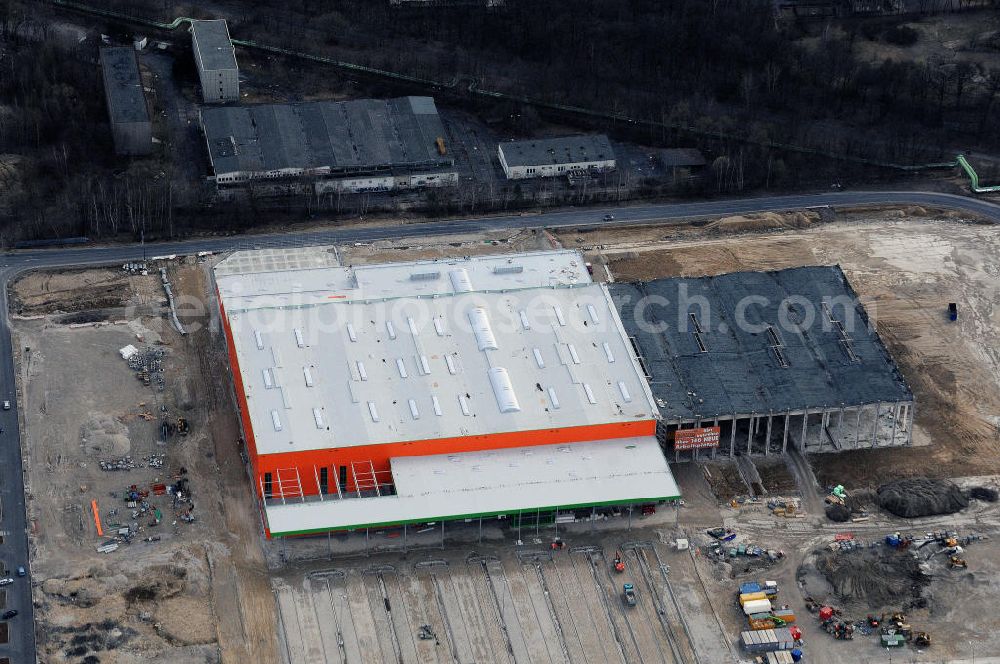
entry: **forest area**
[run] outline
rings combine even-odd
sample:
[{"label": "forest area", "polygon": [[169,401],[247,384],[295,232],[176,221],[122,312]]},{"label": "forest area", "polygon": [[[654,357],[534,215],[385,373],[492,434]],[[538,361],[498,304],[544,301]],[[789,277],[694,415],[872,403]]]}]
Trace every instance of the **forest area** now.
[{"label": "forest area", "polygon": [[912,39],[897,16],[844,23],[841,30],[825,30],[822,23],[776,23],[772,0],[507,0],[500,6],[397,6],[384,1],[344,0],[333,7],[317,0],[264,1],[228,4],[241,7],[235,28],[290,47],[323,48],[369,65],[443,81],[459,78],[475,81],[478,87],[606,112],[764,143],[784,143],[835,154],[910,165],[940,159],[974,138],[978,149],[997,149],[1000,114],[995,112],[1000,88],[1000,39],[995,34],[979,47],[996,55],[990,68],[960,58],[953,62],[870,61],[859,56],[860,42]]},{"label": "forest area", "polygon": [[[995,11],[980,11],[984,32],[955,59],[872,58],[872,47],[898,48],[927,38],[899,16],[828,22],[777,21],[772,0],[508,0],[498,3],[444,1],[396,4],[386,0],[217,0],[211,3],[177,4],[163,0],[90,0],[90,5],[166,22],[177,16],[227,17],[233,36],[438,81],[435,96],[484,116],[518,117],[520,122],[504,129],[530,136],[543,121],[655,145],[700,147],[712,156],[707,179],[681,193],[692,195],[733,194],[761,190],[791,190],[823,182],[899,178],[902,173],[876,164],[911,165],[952,160],[959,150],[1000,153],[1000,40]],[[112,154],[95,44],[88,44],[69,54],[46,38],[27,40],[18,28],[42,5],[20,0],[0,0],[0,239],[63,237],[169,236],[206,228],[240,228],[295,215],[294,205],[214,208],[196,196],[184,207],[178,206],[168,151],[122,165]],[[615,121],[552,114],[527,102],[486,102],[463,93],[475,89],[616,115]],[[463,211],[461,193],[433,192],[427,196],[427,211]],[[648,187],[637,195],[663,195],[663,188]],[[926,24],[940,19],[930,14],[918,19]],[[125,34],[127,25],[108,26]]]}]

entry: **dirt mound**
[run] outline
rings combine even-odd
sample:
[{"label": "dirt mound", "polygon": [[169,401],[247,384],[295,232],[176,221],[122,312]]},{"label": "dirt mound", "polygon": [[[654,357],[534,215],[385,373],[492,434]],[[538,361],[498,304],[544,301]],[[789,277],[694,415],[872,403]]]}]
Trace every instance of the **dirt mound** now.
[{"label": "dirt mound", "polygon": [[907,518],[956,513],[969,505],[969,498],[953,483],[946,480],[933,480],[925,478],[914,478],[896,481],[880,486],[877,492],[880,507],[897,516]]},{"label": "dirt mound", "polygon": [[1000,496],[997,490],[987,487],[977,487],[970,489],[969,494],[969,498],[988,502],[996,502]]},{"label": "dirt mound", "polygon": [[130,603],[149,602],[171,598],[182,592],[186,586],[186,570],[180,567],[165,565],[150,568],[144,575],[143,581],[127,590],[124,594],[124,598]]},{"label": "dirt mound", "polygon": [[745,215],[736,215],[722,218],[708,224],[705,228],[724,233],[732,233],[789,228],[804,228],[810,226],[817,217],[814,213],[808,213],[798,212],[781,214],[772,212],[766,212],[757,214]]},{"label": "dirt mound", "polygon": [[81,428],[81,437],[84,447],[100,456],[123,456],[130,453],[131,445],[126,425],[120,421],[106,415],[94,415]]},{"label": "dirt mound", "polygon": [[831,521],[840,522],[846,522],[850,519],[851,513],[850,509],[842,505],[836,504],[828,505],[825,511],[827,516]]},{"label": "dirt mound", "polygon": [[816,570],[824,576],[838,599],[845,604],[858,604],[875,608],[912,606],[921,602],[923,590],[931,581],[921,570],[919,561],[911,552],[892,549],[880,549],[867,551],[837,552],[821,552],[816,559]]}]

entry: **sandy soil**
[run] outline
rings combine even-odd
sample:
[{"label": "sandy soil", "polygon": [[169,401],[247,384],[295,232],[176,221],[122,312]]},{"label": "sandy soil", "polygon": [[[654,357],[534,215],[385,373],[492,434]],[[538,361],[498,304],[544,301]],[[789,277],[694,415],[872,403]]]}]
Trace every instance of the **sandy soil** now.
[{"label": "sandy soil", "polygon": [[[750,219],[740,223],[740,233],[724,232],[714,222],[700,229],[676,228],[642,229],[613,239],[608,233],[564,233],[559,236],[567,246],[582,246],[595,263],[606,262],[617,280],[640,280],[679,275],[692,276],[747,270],[765,270],[816,264],[840,264],[877,322],[878,329],[916,395],[917,419],[914,448],[877,450],[846,455],[818,455],[810,460],[821,483],[870,484],[901,476],[924,474],[941,477],[1000,472],[1000,435],[997,427],[1000,405],[1000,363],[997,294],[1000,289],[1000,241],[993,227],[917,209],[888,213],[843,215],[844,220],[833,223],[810,222],[805,228],[774,231],[774,219]],[[955,325],[947,320],[947,304],[956,301],[961,315]],[[765,231],[745,232],[757,220]]]},{"label": "sandy soil", "polygon": [[[184,321],[191,333],[183,338],[167,324],[157,275],[128,277],[113,269],[30,275],[13,287],[22,316],[15,320],[16,347],[32,349],[20,357],[27,466],[34,571],[45,583],[35,589],[41,653],[49,662],[74,661],[91,654],[103,662],[213,662],[278,661],[273,602],[259,541],[259,527],[237,447],[238,430],[225,375],[217,370],[226,363],[217,326],[211,324],[210,306],[192,308]],[[171,496],[149,495],[148,502],[163,513],[162,523],[153,526],[151,515],[132,516],[121,495],[131,483],[146,491],[156,482],[171,483],[182,477],[188,480],[196,521],[188,524],[178,518],[189,506],[173,507]],[[128,344],[163,350],[164,386],[143,384],[117,351]],[[170,267],[177,292],[204,301],[210,297],[204,264]],[[96,546],[114,536],[114,521],[138,531],[132,541],[110,554],[98,554]],[[160,441],[160,419],[174,421],[181,416],[191,422],[191,434]],[[114,472],[102,471],[97,464],[126,455],[145,466]],[[90,502],[96,500],[106,534],[98,537]],[[145,461],[151,455],[166,455],[162,468],[151,467]],[[79,325],[85,313],[99,324]]]}]

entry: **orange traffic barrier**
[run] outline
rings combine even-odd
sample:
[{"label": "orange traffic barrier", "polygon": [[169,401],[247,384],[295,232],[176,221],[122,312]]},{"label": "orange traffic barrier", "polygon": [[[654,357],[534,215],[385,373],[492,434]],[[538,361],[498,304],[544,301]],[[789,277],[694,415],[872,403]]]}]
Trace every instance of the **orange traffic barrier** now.
[{"label": "orange traffic barrier", "polygon": [[98,535],[103,537],[103,530],[100,519],[96,499],[92,500],[92,509],[95,523]]}]

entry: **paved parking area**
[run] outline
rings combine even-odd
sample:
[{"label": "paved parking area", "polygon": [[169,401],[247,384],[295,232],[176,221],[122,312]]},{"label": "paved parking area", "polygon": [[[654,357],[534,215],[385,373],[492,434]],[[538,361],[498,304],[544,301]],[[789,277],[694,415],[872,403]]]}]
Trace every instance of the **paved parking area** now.
[{"label": "paved parking area", "polygon": [[[274,580],[287,659],[296,662],[579,662],[588,663],[623,662],[713,662],[731,658],[726,642],[689,631],[685,616],[704,600],[694,598],[689,585],[674,589],[668,559],[691,563],[686,554],[671,553],[661,544],[649,541],[622,545],[627,569],[620,574],[613,569],[614,552],[598,546],[576,546],[557,551],[506,548],[492,553],[444,552],[441,558],[362,560],[353,565],[332,566]],[[638,605],[629,608],[622,600],[622,583],[635,584]]]}]

